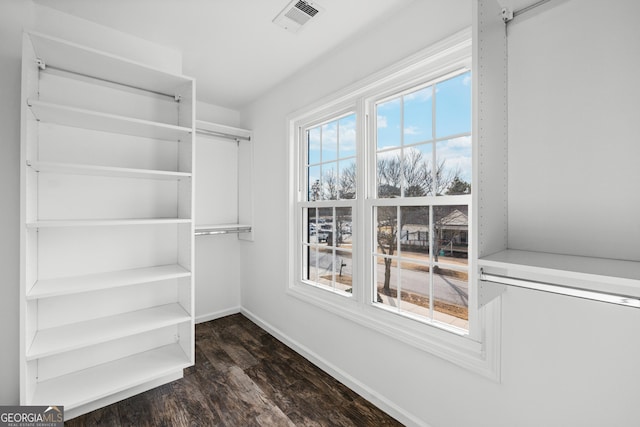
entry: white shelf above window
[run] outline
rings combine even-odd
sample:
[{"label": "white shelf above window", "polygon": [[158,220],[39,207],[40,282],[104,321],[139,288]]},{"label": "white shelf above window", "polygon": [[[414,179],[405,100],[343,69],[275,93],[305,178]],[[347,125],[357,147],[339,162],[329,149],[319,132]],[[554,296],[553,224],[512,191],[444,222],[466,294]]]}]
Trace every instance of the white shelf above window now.
[{"label": "white shelf above window", "polygon": [[192,129],[185,127],[122,116],[62,105],[30,98],[27,102],[37,120],[44,122],[68,126],[101,131],[172,141],[187,140],[191,137]]},{"label": "white shelf above window", "polygon": [[140,169],[78,164],[47,162],[31,162],[29,166],[38,172],[71,174],[80,175],[90,175],[112,177],[134,178],[164,180],[178,180],[184,178],[190,178],[193,174],[186,172],[181,172],[157,170]]},{"label": "white shelf above window", "polygon": [[31,404],[36,405],[48,405],[52,402],[64,402],[66,411],[73,409],[111,395],[134,387],[181,370],[191,365],[189,359],[182,349],[179,344],[172,344],[100,365],[38,383]]},{"label": "white shelf above window", "polygon": [[640,262],[538,252],[508,249],[479,259],[478,266],[491,271],[498,270],[516,278],[538,280],[543,279],[555,284],[620,295],[640,296]]},{"label": "white shelf above window", "polygon": [[108,81],[142,89],[174,96],[176,87],[186,84],[191,83],[193,79],[180,75],[168,73],[128,59],[123,57],[99,51],[64,40],[36,33],[29,33],[29,38],[33,46],[35,56],[44,62],[45,66],[71,71],[75,73],[90,76]]},{"label": "white shelf above window", "polygon": [[26,223],[27,228],[40,228],[63,227],[85,227],[108,226],[142,225],[158,225],[181,224],[191,223],[192,219],[174,218],[163,218],[159,219],[105,219],[83,220],[45,220]]},{"label": "white shelf above window", "polygon": [[111,272],[79,276],[39,280],[34,285],[27,294],[27,300],[32,300],[94,291],[154,282],[165,280],[176,279],[184,277],[190,277],[192,274],[180,265],[175,264],[173,265],[168,265]]},{"label": "white shelf above window", "polygon": [[62,326],[39,330],[36,335],[27,353],[27,360],[32,360],[57,354],[104,342],[190,321],[191,317],[179,304],[174,303],[142,310],[80,322]]}]

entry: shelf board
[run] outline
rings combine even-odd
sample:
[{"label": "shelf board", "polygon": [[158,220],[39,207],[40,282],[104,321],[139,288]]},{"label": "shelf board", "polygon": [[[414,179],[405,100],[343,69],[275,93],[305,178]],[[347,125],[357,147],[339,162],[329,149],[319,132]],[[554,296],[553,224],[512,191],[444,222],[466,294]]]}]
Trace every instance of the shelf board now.
[{"label": "shelf board", "polygon": [[154,225],[177,224],[182,224],[191,223],[192,219],[172,218],[163,218],[161,219],[102,219],[80,220],[44,220],[26,223],[26,228],[40,228],[63,227],[80,227],[113,226],[136,225]]},{"label": "shelf board", "polygon": [[176,95],[178,88],[186,84],[192,83],[194,79],[184,76],[170,73],[115,55],[97,50],[74,43],[34,32],[27,33],[34,49],[36,57],[44,61],[47,66],[64,70],[150,91],[166,94],[172,96]]},{"label": "shelf board", "polygon": [[27,360],[34,360],[96,344],[121,338],[184,322],[190,321],[191,317],[179,304],[175,303],[91,320],[40,330],[36,334],[34,339],[27,353]]},{"label": "shelf board", "polygon": [[65,406],[66,411],[148,382],[181,370],[191,365],[189,358],[185,354],[179,344],[172,344],[131,356],[38,383],[32,399],[28,404],[33,405],[49,405],[53,402],[59,402]]},{"label": "shelf board", "polygon": [[26,296],[27,300],[33,300],[43,298],[67,295],[133,285],[180,278],[185,277],[190,277],[191,273],[179,265],[175,264],[173,265],[168,265],[111,272],[79,276],[40,280],[35,283]]},{"label": "shelf board", "polygon": [[130,178],[165,180],[178,180],[184,178],[189,178],[193,175],[191,173],[170,171],[141,169],[78,164],[47,162],[31,162],[30,166],[37,172],[100,176]]},{"label": "shelf board", "polygon": [[37,120],[45,122],[74,127],[135,136],[172,141],[187,140],[191,139],[192,129],[163,123],[133,118],[62,105],[30,98],[27,102]]},{"label": "shelf board", "polygon": [[478,266],[482,267],[504,269],[521,278],[527,278],[531,276],[541,276],[554,279],[559,285],[576,286],[586,289],[617,294],[640,296],[640,262],[621,260],[568,255],[526,251],[509,249],[478,259]]}]

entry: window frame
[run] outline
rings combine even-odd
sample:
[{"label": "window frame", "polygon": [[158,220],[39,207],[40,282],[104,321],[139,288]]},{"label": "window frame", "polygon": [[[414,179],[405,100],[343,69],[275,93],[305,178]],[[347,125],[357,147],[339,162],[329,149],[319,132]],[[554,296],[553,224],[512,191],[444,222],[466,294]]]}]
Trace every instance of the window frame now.
[{"label": "window frame", "polygon": [[[373,301],[373,273],[366,260],[374,243],[373,220],[373,206],[383,204],[411,206],[421,204],[423,197],[401,199],[375,199],[376,183],[372,182],[370,169],[371,158],[365,159],[366,155],[375,156],[377,150],[371,149],[366,153],[361,150],[375,126],[375,120],[370,120],[372,100],[380,100],[428,83],[437,81],[464,68],[471,70],[471,32],[470,28],[453,35],[361,81],[290,114],[287,118],[289,172],[288,229],[288,276],[286,294],[338,315],[348,320],[386,335],[406,344],[442,358],[496,381],[500,379],[500,297],[482,306],[478,303],[477,253],[469,257],[469,333],[429,324],[375,307]],[[350,297],[313,286],[301,280],[302,262],[301,249],[303,240],[300,208],[306,188],[304,150],[300,149],[306,129],[324,121],[329,121],[350,111],[356,114],[356,141],[357,195],[352,209],[353,228],[353,291]],[[427,205],[453,204],[449,198],[472,198],[469,195],[441,197],[430,196]],[[477,232],[473,228],[472,199],[468,202],[470,222],[469,237],[469,248],[475,247],[474,238]],[[477,148],[473,144],[473,177],[477,176]],[[473,193],[477,192],[477,183],[473,179],[472,183]]]}]

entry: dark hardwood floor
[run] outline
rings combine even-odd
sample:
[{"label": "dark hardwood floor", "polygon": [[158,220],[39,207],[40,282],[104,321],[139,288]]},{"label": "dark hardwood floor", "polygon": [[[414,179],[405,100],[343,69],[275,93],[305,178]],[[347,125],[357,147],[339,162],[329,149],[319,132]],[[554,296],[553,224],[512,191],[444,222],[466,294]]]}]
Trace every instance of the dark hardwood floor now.
[{"label": "dark hardwood floor", "polygon": [[186,370],[184,378],[68,421],[64,424],[71,427],[82,426],[267,426],[395,426],[402,425],[372,405],[367,401],[293,351],[242,315],[238,314],[196,325],[196,365]]}]

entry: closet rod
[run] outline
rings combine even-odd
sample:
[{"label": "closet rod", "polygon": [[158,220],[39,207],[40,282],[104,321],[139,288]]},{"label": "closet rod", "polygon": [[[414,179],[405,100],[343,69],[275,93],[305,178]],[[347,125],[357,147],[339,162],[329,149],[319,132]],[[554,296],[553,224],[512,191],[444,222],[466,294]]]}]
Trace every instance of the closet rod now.
[{"label": "closet rod", "polygon": [[208,130],[200,128],[196,128],[196,133],[199,133],[212,136],[221,137],[223,138],[235,140],[236,142],[240,142],[240,140],[251,141],[250,137],[234,135],[222,132]]},{"label": "closet rod", "polygon": [[627,296],[589,290],[578,288],[564,286],[550,283],[512,277],[494,274],[487,274],[481,268],[480,277],[480,281],[491,282],[511,286],[541,291],[597,301],[638,308],[640,308],[640,298],[631,296]]},{"label": "closet rod", "polygon": [[129,88],[134,89],[152,94],[171,98],[178,102],[177,94],[170,94],[149,89],[146,89],[112,80],[107,79],[94,76],[54,66],[46,65],[46,68],[49,69],[59,71],[76,75],[84,78],[91,79],[104,82],[110,84]]},{"label": "closet rod", "polygon": [[538,7],[543,5],[544,4],[549,2],[553,0],[540,0],[535,3],[513,12],[513,18],[514,18]]},{"label": "closet rod", "polygon": [[204,230],[196,231],[195,234],[196,236],[207,235],[214,235],[234,233],[238,233],[251,232],[251,227],[240,227],[238,228],[217,229],[209,230]]}]

